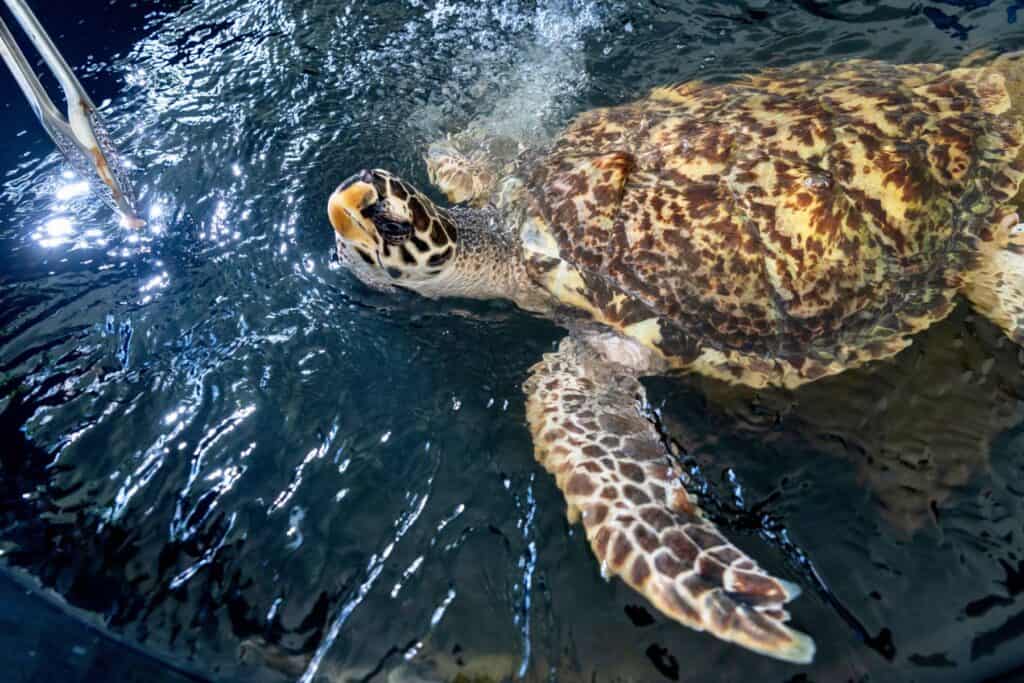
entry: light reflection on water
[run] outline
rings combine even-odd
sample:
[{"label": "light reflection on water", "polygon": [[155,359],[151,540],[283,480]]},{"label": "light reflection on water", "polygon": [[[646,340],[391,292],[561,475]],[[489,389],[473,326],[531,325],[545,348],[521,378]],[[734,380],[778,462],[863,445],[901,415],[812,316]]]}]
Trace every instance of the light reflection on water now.
[{"label": "light reflection on water", "polygon": [[[424,185],[421,151],[431,138],[476,119],[500,134],[543,139],[578,110],[635,96],[647,87],[701,75],[713,78],[826,54],[953,61],[966,49],[1013,44],[1004,7],[982,7],[955,16],[971,41],[926,13],[879,6],[859,15],[850,3],[642,3],[553,0],[487,3],[218,0],[163,8],[128,54],[86,70],[88,87],[116,76],[125,86],[103,115],[133,165],[147,227],[128,231],[41,147],[17,162],[0,187],[3,322],[0,406],[5,437],[17,446],[4,462],[3,551],[7,558],[135,640],[192,660],[226,680],[307,680],[399,666],[469,667],[530,680],[651,680],[662,675],[741,671],[752,680],[785,680],[795,670],[710,641],[646,613],[627,588],[602,582],[580,532],[566,526],[560,494],[532,462],[519,387],[527,369],[561,333],[499,304],[436,304],[362,290],[333,261],[323,205],[329,191],[355,168],[386,165]],[[1018,428],[998,438],[988,474],[988,433],[981,461],[919,467],[896,487],[893,469],[869,464],[856,438],[841,458],[827,456],[836,444],[787,440],[805,421],[840,436],[862,429],[784,408],[802,419],[780,436],[723,398],[725,421],[699,393],[673,386],[665,412],[689,416],[672,434],[718,440],[713,459],[698,447],[695,458],[726,520],[766,566],[810,588],[793,612],[822,644],[815,679],[981,676],[1016,663],[1010,650],[1016,569],[1018,525],[1023,478]],[[955,343],[976,404],[1006,406],[1006,414],[967,422],[1017,426],[1016,353],[983,330]],[[904,516],[920,527],[921,505],[899,506],[909,488],[943,504],[937,521],[909,537],[898,528]],[[855,407],[883,400],[868,390],[888,382],[866,373],[842,386]],[[797,553],[811,557],[831,594],[816,594]]]}]

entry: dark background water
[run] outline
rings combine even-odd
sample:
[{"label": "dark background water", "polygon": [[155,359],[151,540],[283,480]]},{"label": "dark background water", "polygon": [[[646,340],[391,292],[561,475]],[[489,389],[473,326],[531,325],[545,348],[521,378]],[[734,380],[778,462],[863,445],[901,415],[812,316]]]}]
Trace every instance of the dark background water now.
[{"label": "dark background water", "polygon": [[131,235],[62,167],[8,76],[0,73],[0,106],[8,137],[0,152],[0,543],[5,572],[0,637],[6,669],[26,680],[110,680],[134,673],[142,680],[241,680],[380,679],[397,667],[542,680],[962,681],[1024,678],[1024,442],[1020,351],[963,309],[894,360],[792,392],[742,392],[697,380],[650,381],[665,427],[682,446],[720,523],[767,568],[804,586],[793,620],[819,642],[815,665],[803,669],[763,659],[663,620],[619,582],[603,582],[580,530],[568,527],[559,491],[533,461],[519,387],[530,365],[559,339],[560,330],[499,303],[434,303],[367,292],[333,264],[323,201],[339,180],[361,166],[387,166],[422,184],[421,150],[432,137],[481,117],[493,128],[525,136],[547,136],[577,111],[641,95],[649,86],[698,77],[715,78],[827,55],[954,63],[972,50],[1024,48],[1019,2],[500,2],[484,5],[418,1],[372,3],[284,0],[114,2],[86,10],[60,2],[33,3],[97,102],[135,170],[148,230]]}]

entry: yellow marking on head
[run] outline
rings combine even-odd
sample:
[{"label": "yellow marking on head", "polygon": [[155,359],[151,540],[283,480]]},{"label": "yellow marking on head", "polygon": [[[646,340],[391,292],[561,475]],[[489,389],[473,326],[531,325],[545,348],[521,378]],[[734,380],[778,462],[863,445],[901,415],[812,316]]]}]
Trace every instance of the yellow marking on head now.
[{"label": "yellow marking on head", "polygon": [[335,230],[345,239],[350,242],[362,245],[372,250],[377,247],[373,238],[374,230],[370,221],[361,215],[361,210],[377,201],[377,191],[371,183],[358,181],[332,194],[328,203],[328,217]]}]

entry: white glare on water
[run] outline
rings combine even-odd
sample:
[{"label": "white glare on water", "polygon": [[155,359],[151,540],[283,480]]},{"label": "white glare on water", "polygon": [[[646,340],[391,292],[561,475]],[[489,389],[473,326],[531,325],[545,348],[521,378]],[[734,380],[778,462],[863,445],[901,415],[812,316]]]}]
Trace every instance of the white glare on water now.
[{"label": "white glare on water", "polygon": [[55,196],[59,201],[64,201],[87,194],[90,190],[90,185],[86,180],[59,186]]}]

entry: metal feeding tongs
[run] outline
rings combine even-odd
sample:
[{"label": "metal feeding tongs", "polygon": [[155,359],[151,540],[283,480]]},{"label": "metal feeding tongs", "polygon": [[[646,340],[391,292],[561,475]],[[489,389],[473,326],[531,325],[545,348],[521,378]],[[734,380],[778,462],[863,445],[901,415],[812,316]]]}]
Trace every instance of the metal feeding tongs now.
[{"label": "metal feeding tongs", "polygon": [[0,17],[0,54],[44,127],[76,172],[87,178],[98,177],[102,184],[97,186],[107,203],[120,212],[126,224],[132,227],[141,227],[145,222],[138,217],[134,207],[134,197],[125,171],[100,120],[95,106],[56,47],[24,0],[4,0],[9,9],[60,84],[67,102],[67,118],[62,117],[60,110],[49,97],[5,23]]}]

